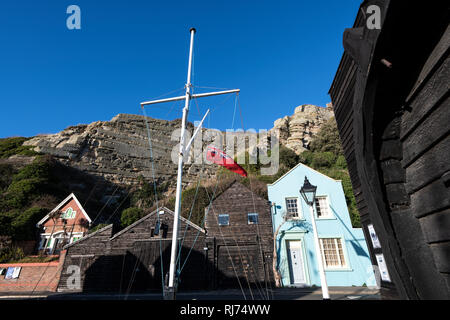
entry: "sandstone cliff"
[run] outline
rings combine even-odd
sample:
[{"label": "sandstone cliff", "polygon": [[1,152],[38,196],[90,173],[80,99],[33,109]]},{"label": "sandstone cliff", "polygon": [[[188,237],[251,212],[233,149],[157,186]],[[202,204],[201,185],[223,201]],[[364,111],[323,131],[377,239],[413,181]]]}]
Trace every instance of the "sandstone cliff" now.
[{"label": "sandstone cliff", "polygon": [[[35,151],[51,155],[63,163],[91,175],[101,177],[115,184],[129,185],[137,183],[140,174],[148,181],[152,181],[152,163],[150,155],[148,136],[144,117],[139,115],[119,114],[110,121],[99,121],[86,125],[71,126],[56,134],[41,135],[26,141],[24,145],[34,146]],[[324,108],[311,105],[301,105],[295,109],[294,114],[275,121],[273,130],[280,130],[280,143],[299,153],[305,150],[313,136],[317,133],[321,125],[334,115],[330,106]],[[152,140],[154,167],[157,182],[169,182],[169,193],[173,193],[176,183],[177,165],[172,160],[174,149],[177,153],[178,136],[171,137],[181,125],[180,119],[171,121],[147,118]],[[183,183],[184,187],[198,181],[201,172],[204,179],[214,178],[218,166],[205,164],[186,164],[184,168]],[[188,130],[193,133],[193,125],[189,122]],[[203,146],[211,142],[211,138],[203,142]]]},{"label": "sandstone cliff", "polygon": [[286,116],[275,121],[273,130],[279,130],[279,137],[280,143],[296,152],[298,154],[307,149],[310,142],[315,135],[319,130],[322,124],[335,115],[334,114],[331,104],[328,104],[326,108],[313,105],[301,105],[296,108],[292,116]]},{"label": "sandstone cliff", "polygon": [[[34,150],[46,154],[50,154],[65,164],[96,176],[100,176],[111,182],[118,184],[135,184],[141,174],[148,181],[152,181],[152,163],[150,155],[148,136],[144,117],[139,115],[119,114],[110,121],[100,121],[85,125],[71,126],[56,134],[42,135],[33,138],[25,142],[26,145],[35,146]],[[171,187],[176,186],[177,165],[171,161],[171,152],[178,143],[175,139],[171,141],[171,136],[176,129],[180,127],[181,123],[179,119],[170,121],[148,118],[149,125],[152,141],[155,174],[158,181],[169,182]],[[193,165],[185,165],[183,179],[184,185],[197,181],[201,168],[207,178],[212,176],[216,173],[212,166],[204,167]],[[189,127],[192,132],[193,127],[190,123]]]}]

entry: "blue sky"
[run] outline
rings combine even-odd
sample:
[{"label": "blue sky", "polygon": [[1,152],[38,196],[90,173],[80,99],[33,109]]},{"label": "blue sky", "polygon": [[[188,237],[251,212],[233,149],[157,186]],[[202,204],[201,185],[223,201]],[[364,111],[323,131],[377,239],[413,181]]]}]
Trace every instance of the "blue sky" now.
[{"label": "blue sky", "polygon": [[[238,109],[233,126],[234,97],[217,97],[198,100],[198,105],[192,104],[189,120],[195,122],[208,107],[214,107],[207,124],[215,128],[240,128],[243,121],[245,129],[271,129],[276,119],[293,113],[296,106],[303,104],[314,104],[323,106],[330,101],[328,91],[342,55],[342,34],[344,29],[352,26],[361,1],[357,0],[231,1],[164,1],[124,0],[92,1],[79,0],[27,1],[1,1],[0,8],[0,137],[17,136],[31,136],[41,133],[56,133],[71,125],[111,119],[119,113],[142,114],[139,103],[181,88],[173,95],[181,95],[186,80],[190,27],[196,27],[193,84],[201,87],[239,88],[242,119]],[[157,118],[173,119],[181,117],[182,102],[146,108],[147,115]],[[69,30],[66,26],[66,8],[73,3],[81,8],[81,30]],[[209,89],[195,87],[195,92],[203,92]]]}]

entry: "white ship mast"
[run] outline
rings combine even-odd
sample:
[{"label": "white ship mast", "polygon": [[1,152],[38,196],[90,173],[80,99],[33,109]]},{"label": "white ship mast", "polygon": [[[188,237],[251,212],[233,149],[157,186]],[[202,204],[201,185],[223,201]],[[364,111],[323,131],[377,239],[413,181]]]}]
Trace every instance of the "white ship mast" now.
[{"label": "white ship mast", "polygon": [[186,144],[185,138],[186,124],[189,110],[190,100],[197,98],[213,96],[232,93],[237,93],[241,91],[238,89],[197,94],[191,94],[191,75],[192,59],[195,29],[196,28],[190,28],[190,45],[187,82],[185,86],[186,90],[185,95],[171,98],[142,102],[141,107],[148,105],[183,100],[185,100],[185,105],[183,109],[180,143],[180,149],[178,157],[177,185],[176,192],[175,213],[173,227],[173,231],[171,247],[171,253],[169,273],[169,280],[168,287],[165,298],[174,300],[176,295],[176,284],[175,273],[177,250],[177,245],[179,229],[179,221],[181,205],[182,182],[183,160],[183,155],[188,153],[191,144],[210,110],[208,110],[202,120],[198,128],[195,132],[190,141]]}]

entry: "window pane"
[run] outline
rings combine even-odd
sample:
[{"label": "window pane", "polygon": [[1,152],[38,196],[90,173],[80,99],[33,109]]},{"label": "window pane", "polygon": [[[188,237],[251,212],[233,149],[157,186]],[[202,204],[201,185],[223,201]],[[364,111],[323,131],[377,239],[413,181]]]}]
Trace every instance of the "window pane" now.
[{"label": "window pane", "polygon": [[218,219],[219,225],[229,225],[229,215],[227,214],[219,214]]},{"label": "window pane", "polygon": [[346,266],[342,245],[340,238],[322,238],[318,240],[320,240],[321,246],[321,251],[323,255],[326,267],[335,268],[341,268]]},{"label": "window pane", "polygon": [[328,204],[327,197],[316,197],[315,201],[316,207],[317,215],[320,219],[321,218],[332,216],[330,214],[330,210]]},{"label": "window pane", "polygon": [[286,199],[286,204],[287,212],[288,216],[295,217],[299,217],[298,210],[298,203],[297,198],[293,198],[289,199]]},{"label": "window pane", "polygon": [[248,224],[257,224],[258,222],[258,213],[248,213]]}]

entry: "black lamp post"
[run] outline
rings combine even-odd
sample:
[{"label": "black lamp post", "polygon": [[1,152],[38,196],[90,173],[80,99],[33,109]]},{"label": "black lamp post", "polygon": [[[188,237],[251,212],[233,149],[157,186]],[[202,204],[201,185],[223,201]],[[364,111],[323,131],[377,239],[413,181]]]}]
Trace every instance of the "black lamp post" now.
[{"label": "black lamp post", "polygon": [[304,184],[300,190],[300,194],[301,194],[304,200],[308,205],[310,209],[312,228],[313,226],[313,231],[315,247],[317,253],[318,267],[320,277],[323,299],[328,300],[330,299],[328,289],[323,263],[322,255],[321,253],[318,235],[315,219],[314,210],[313,206],[315,201],[316,192],[317,186],[312,185],[309,181],[305,175]]},{"label": "black lamp post", "polygon": [[311,185],[309,181],[305,175],[305,179],[304,184],[300,190],[300,192],[302,196],[305,201],[309,206],[313,206],[315,199],[316,191],[317,187],[313,185]]}]

